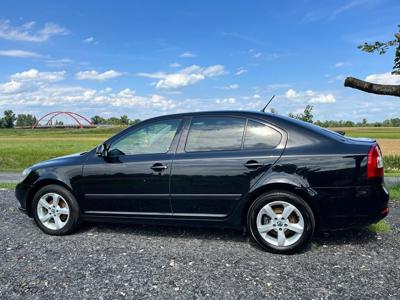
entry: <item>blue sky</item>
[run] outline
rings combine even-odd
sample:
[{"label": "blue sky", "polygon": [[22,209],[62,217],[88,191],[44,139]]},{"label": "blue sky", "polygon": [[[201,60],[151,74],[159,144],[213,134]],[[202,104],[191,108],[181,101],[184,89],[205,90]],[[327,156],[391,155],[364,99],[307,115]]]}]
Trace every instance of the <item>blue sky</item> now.
[{"label": "blue sky", "polygon": [[145,118],[158,115],[186,111],[220,109],[261,109],[273,94],[278,95],[271,106],[281,114],[300,111],[308,104],[314,105],[315,119],[350,119],[358,121],[365,117],[371,122],[400,116],[400,100],[393,97],[376,96],[343,87],[344,78],[349,75],[382,83],[400,84],[400,76],[389,75],[393,62],[393,50],[383,56],[363,53],[355,47],[365,41],[386,40],[392,39],[399,23],[400,4],[397,0],[299,1],[14,1],[2,0],[0,6],[0,111],[9,108],[18,113],[32,113],[37,115],[56,110],[74,111],[87,116],[99,115],[107,117],[125,114],[132,118]]}]

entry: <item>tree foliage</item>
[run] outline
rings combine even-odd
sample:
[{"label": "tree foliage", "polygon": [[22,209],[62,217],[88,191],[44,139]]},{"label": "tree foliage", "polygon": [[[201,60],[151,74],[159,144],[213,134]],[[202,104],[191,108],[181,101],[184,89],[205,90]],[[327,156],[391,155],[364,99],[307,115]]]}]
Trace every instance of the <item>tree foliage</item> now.
[{"label": "tree foliage", "polygon": [[376,52],[380,55],[384,54],[388,51],[390,47],[396,47],[394,62],[393,68],[392,70],[392,74],[400,75],[400,25],[398,25],[399,32],[394,35],[395,39],[385,42],[376,41],[375,43],[364,43],[363,45],[359,45],[358,48],[365,52],[372,53]]},{"label": "tree foliage", "polygon": [[[372,53],[376,52],[381,55],[386,53],[392,47],[396,47],[394,61],[392,69],[392,75],[400,75],[400,25],[398,25],[399,32],[394,34],[395,39],[384,42],[378,41],[374,43],[364,43],[363,45],[359,45],[358,48],[365,52]],[[378,84],[369,82],[352,77],[347,77],[344,82],[344,86],[353,88],[370,93],[382,95],[387,95],[400,97],[400,85],[392,85]]]},{"label": "tree foliage", "polygon": [[312,115],[313,106],[309,105],[307,105],[303,113],[297,114],[296,115],[291,113],[289,113],[289,117],[303,121],[311,123],[313,123],[313,113]]},{"label": "tree foliage", "polygon": [[91,120],[94,125],[106,125],[104,124],[111,125],[123,125],[127,126],[128,125],[132,125],[137,123],[141,121],[138,119],[133,119],[135,120],[130,119],[127,115],[123,115],[118,118],[119,117],[111,117],[107,119],[104,118],[97,115],[96,115],[92,117]]},{"label": "tree foliage", "polygon": [[97,115],[96,115],[92,117],[91,120],[94,125],[106,124],[106,119]]},{"label": "tree foliage", "polygon": [[16,119],[15,115],[12,110],[6,110],[4,111],[4,115],[0,120],[0,127],[5,128],[12,128],[14,127],[14,123]]},{"label": "tree foliage", "polygon": [[16,126],[19,127],[29,127],[34,125],[37,121],[36,117],[30,114],[18,114],[16,120]]}]

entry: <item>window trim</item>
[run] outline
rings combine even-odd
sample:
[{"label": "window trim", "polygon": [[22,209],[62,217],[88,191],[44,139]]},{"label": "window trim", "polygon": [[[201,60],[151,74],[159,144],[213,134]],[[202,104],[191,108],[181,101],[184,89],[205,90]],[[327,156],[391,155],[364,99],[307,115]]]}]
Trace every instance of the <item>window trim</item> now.
[{"label": "window trim", "polygon": [[[123,133],[119,136],[116,136],[115,138],[111,140],[108,146],[108,151],[110,151],[111,147],[121,140],[127,136],[136,132],[142,129],[147,126],[151,126],[151,125],[167,121],[175,121],[173,120],[179,121],[178,124],[175,134],[167,151],[166,152],[156,153],[147,153],[127,154],[123,155],[124,157],[139,156],[161,155],[171,153],[172,151],[173,150],[175,152],[177,144],[179,141],[178,137],[179,137],[182,132],[183,124],[184,123],[182,118],[173,118],[171,119],[170,119],[149,120],[149,122],[144,122],[141,124],[139,123],[137,127],[135,126],[129,130],[125,132],[120,132]],[[174,148],[174,147],[175,145],[175,150],[172,149]]]}]

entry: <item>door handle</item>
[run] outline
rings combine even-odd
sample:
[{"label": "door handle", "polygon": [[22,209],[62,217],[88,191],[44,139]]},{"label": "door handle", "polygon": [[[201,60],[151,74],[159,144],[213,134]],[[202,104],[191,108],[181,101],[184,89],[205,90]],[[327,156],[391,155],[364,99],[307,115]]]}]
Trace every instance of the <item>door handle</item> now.
[{"label": "door handle", "polygon": [[245,167],[249,169],[256,169],[264,165],[255,160],[250,160],[244,164]]},{"label": "door handle", "polygon": [[168,168],[169,167],[160,163],[156,163],[150,168],[153,170],[157,172],[160,172]]}]

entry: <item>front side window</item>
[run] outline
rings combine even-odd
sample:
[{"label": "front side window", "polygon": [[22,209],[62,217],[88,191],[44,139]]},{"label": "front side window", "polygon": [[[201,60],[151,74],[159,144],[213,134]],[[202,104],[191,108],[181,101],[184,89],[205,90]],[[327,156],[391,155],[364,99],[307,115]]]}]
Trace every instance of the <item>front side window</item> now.
[{"label": "front side window", "polygon": [[282,137],[280,133],[276,130],[268,126],[261,123],[255,121],[249,120],[247,125],[244,144],[244,149],[254,149],[271,148],[275,148],[280,142]]},{"label": "front side window", "polygon": [[192,119],[189,131],[185,149],[187,152],[202,151],[233,150],[237,150],[241,149],[243,135],[245,124],[245,119],[229,117],[198,117]]},{"label": "front side window", "polygon": [[125,136],[112,145],[109,151],[111,155],[125,155],[148,154],[164,153],[168,152],[181,120],[165,120],[149,124],[134,131]]}]

